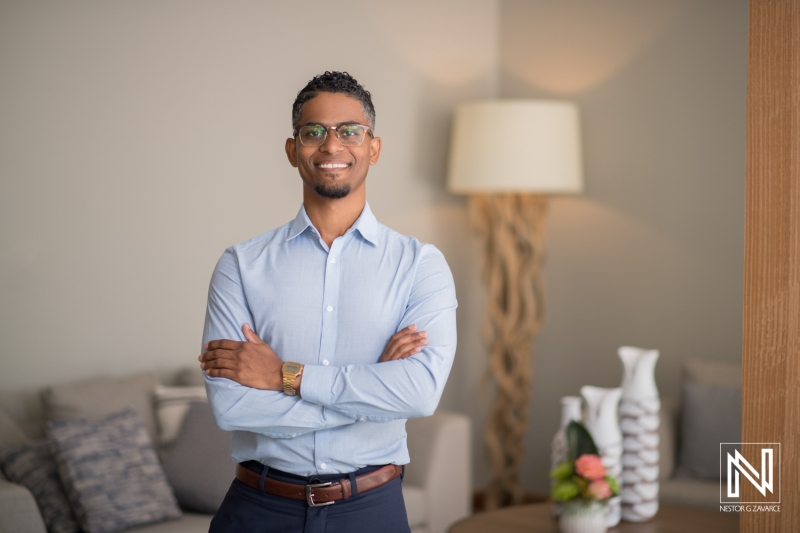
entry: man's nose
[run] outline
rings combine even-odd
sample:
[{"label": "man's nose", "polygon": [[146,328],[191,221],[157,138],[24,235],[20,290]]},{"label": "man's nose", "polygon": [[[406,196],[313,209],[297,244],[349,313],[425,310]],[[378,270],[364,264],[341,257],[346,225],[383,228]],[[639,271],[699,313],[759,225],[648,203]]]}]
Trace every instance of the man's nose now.
[{"label": "man's nose", "polygon": [[333,129],[328,129],[325,141],[323,143],[320,147],[320,151],[331,153],[336,153],[341,152],[344,148],[339,139],[337,131]]}]

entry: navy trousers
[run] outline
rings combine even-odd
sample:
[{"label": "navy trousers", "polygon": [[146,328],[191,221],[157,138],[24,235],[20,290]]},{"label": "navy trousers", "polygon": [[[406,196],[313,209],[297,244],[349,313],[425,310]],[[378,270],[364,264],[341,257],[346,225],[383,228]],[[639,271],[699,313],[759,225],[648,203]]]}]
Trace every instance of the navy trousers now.
[{"label": "navy trousers", "polygon": [[[410,533],[402,490],[402,476],[362,494],[354,494],[349,499],[338,501],[331,505],[319,507],[310,507],[307,502],[274,495],[252,488],[235,479],[211,523],[209,533],[268,533],[275,532],[298,533],[345,533],[378,531],[382,533]],[[366,467],[349,475],[345,474],[322,475],[310,477],[299,476],[262,466],[254,461],[248,461],[244,466],[266,477],[290,483],[305,484],[340,480],[344,477],[351,477],[351,484],[355,488],[354,477],[379,467]]]}]

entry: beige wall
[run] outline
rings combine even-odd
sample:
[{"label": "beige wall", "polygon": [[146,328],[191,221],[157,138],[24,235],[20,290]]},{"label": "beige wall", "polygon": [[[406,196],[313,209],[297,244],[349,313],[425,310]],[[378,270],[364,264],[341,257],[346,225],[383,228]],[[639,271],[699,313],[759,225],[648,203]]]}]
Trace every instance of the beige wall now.
[{"label": "beige wall", "polygon": [[[444,172],[451,110],[458,101],[497,94],[497,2],[490,0],[375,2],[353,0],[290,2],[0,2],[0,292],[0,403],[20,419],[31,406],[18,401],[21,392],[83,376],[197,364],[209,275],[224,248],[280,225],[293,218],[301,203],[300,178],[286,160],[282,145],[291,132],[290,109],[296,92],[314,75],[326,70],[348,70],[372,91],[377,111],[377,132],[385,142],[381,160],[368,177],[368,195],[374,212],[386,225],[439,246],[451,262],[466,311],[474,307],[473,243],[465,229],[464,201],[444,192]],[[478,340],[465,327],[460,358],[445,405],[468,411],[471,394],[458,386],[466,380],[476,381],[483,369]]]},{"label": "beige wall", "polygon": [[[282,153],[294,93],[313,75],[327,69],[349,70],[373,92],[385,152],[368,179],[369,201],[381,222],[441,247],[454,271],[459,299],[459,353],[441,407],[471,414],[475,423],[476,483],[486,480],[479,442],[483,412],[476,390],[485,365],[479,334],[482,300],[478,247],[467,228],[464,200],[445,193],[444,174],[450,113],[458,101],[499,96],[552,97],[576,99],[583,113],[587,190],[583,198],[554,200],[549,220],[550,248],[546,274],[550,317],[538,342],[526,485],[533,489],[546,487],[547,444],[557,424],[557,399],[587,383],[612,386],[620,380],[615,347],[627,343],[663,349],[657,376],[664,392],[676,392],[678,364],[687,356],[740,357],[746,1],[509,1],[505,0],[285,2],[49,2],[0,0],[0,360],[0,405],[20,419],[33,408],[28,399],[39,386],[86,376],[192,365],[197,354],[209,275],[223,248],[291,220],[301,202],[299,180]],[[356,43],[344,48],[335,36],[351,29],[359,33]]]},{"label": "beige wall", "polygon": [[549,255],[545,271],[549,319],[536,343],[534,388],[524,477],[529,488],[546,489],[550,439],[559,422],[559,397],[578,393],[581,385],[619,386],[622,369],[615,349],[625,344],[662,350],[655,377],[662,394],[677,394],[680,365],[687,358],[741,360],[744,197],[745,101],[747,53],[747,1],[577,0],[502,0],[500,12],[500,90],[503,97],[565,98],[577,102],[582,112],[586,190],[582,197],[554,199],[548,223]]}]

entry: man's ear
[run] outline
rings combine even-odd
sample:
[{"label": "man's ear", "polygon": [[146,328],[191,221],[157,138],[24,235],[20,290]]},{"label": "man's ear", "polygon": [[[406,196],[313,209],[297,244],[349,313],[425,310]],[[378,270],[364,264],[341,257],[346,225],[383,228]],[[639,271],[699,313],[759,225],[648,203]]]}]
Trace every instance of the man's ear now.
[{"label": "man's ear", "polygon": [[370,139],[370,166],[374,165],[378,162],[382,146],[382,142],[379,137],[375,137]]},{"label": "man's ear", "polygon": [[292,166],[296,168],[298,165],[297,161],[296,144],[296,140],[293,138],[287,138],[285,145],[285,150],[289,161]]}]

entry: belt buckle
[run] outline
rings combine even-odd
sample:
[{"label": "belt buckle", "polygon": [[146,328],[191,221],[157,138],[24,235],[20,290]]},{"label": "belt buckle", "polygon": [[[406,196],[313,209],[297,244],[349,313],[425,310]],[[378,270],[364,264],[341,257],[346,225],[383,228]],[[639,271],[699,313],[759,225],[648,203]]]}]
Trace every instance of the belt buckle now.
[{"label": "belt buckle", "polygon": [[335,503],[335,501],[325,502],[320,503],[314,502],[313,498],[313,494],[312,490],[316,488],[322,488],[332,486],[334,482],[327,482],[325,483],[309,484],[305,486],[305,490],[306,500],[310,508],[311,507],[319,507],[331,505]]}]

